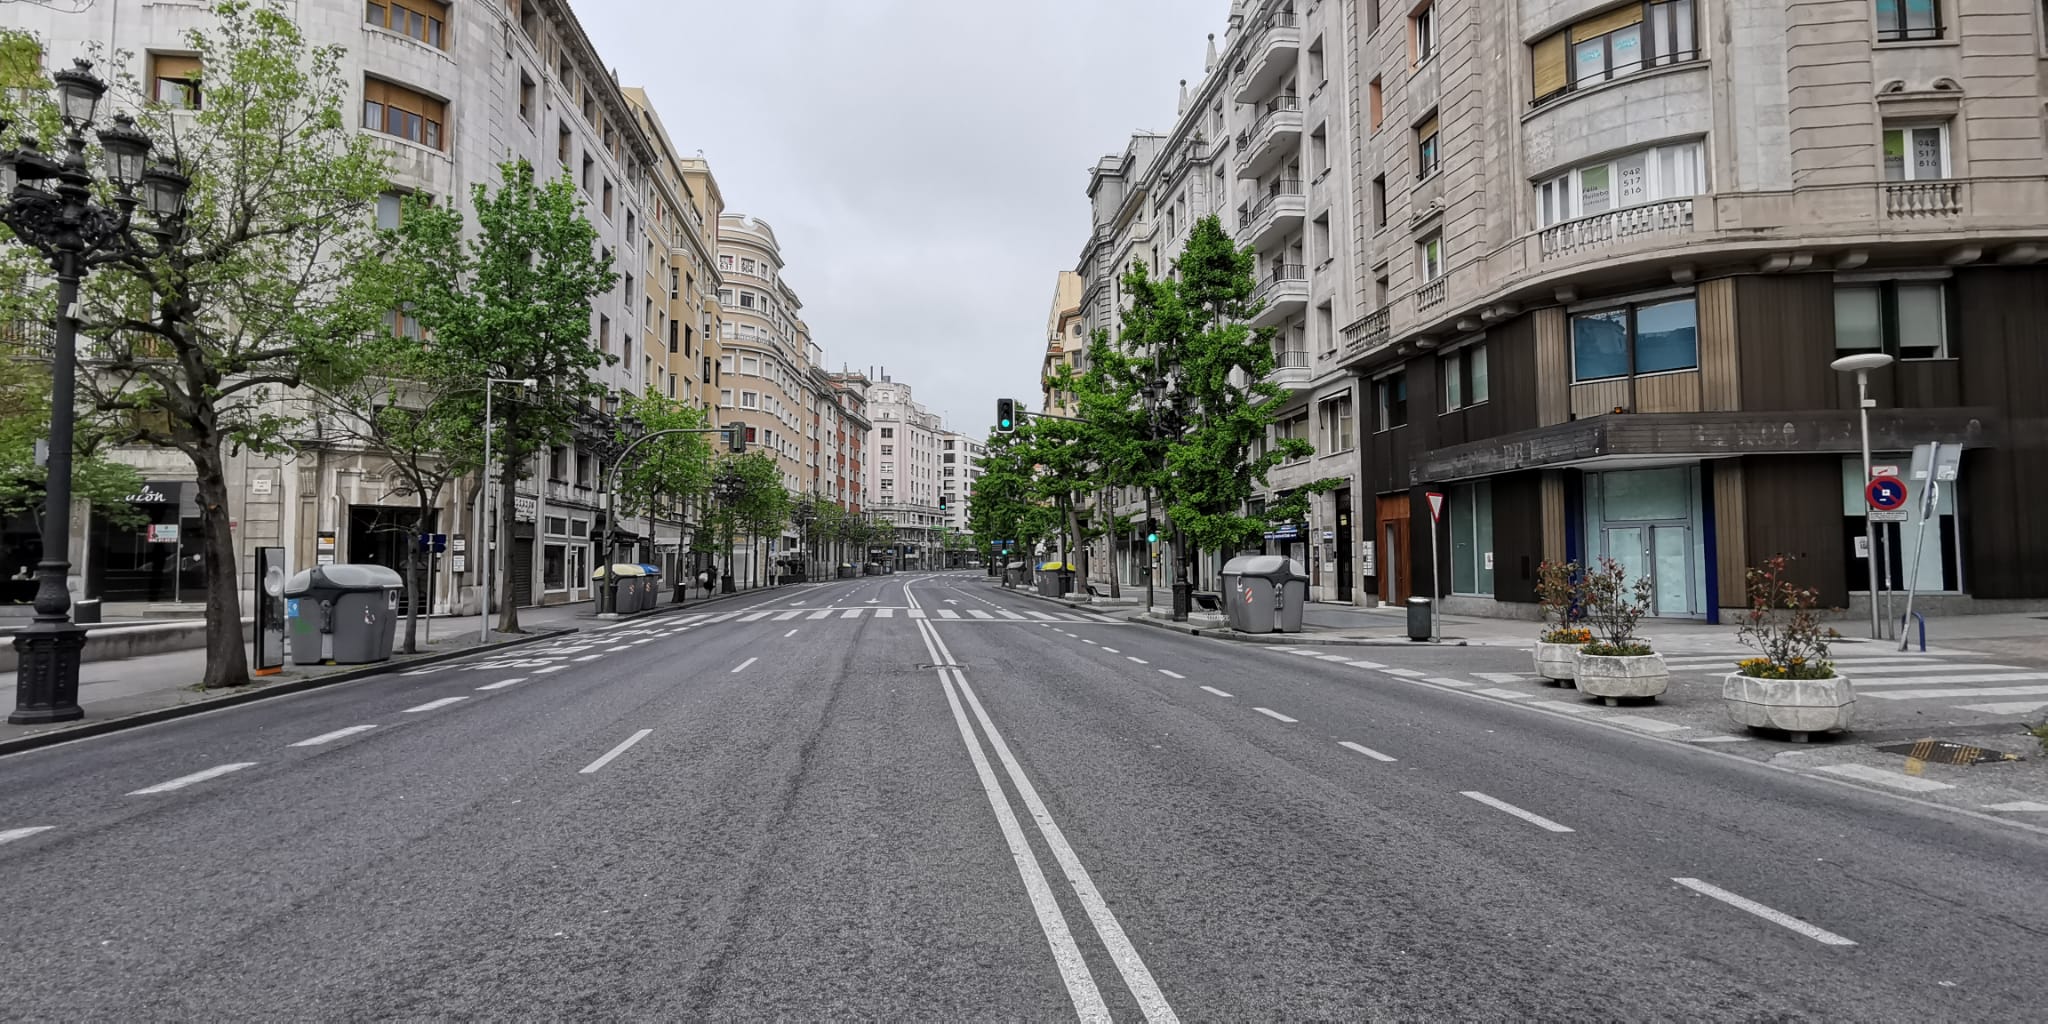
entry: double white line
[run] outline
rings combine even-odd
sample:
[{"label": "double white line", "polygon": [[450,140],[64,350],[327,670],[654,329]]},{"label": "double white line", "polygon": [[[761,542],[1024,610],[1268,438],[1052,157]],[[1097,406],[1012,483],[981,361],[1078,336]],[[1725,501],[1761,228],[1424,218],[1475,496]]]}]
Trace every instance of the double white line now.
[{"label": "double white line", "polygon": [[1088,1021],[1109,1021],[1110,1014],[1035,855],[1028,844],[1016,814],[963,707],[963,697],[996,754],[1147,1021],[1156,1024],[1178,1020],[1149,971],[992,721],[930,621],[915,621],[939,675],[955,720],[1013,857],[1079,1018]]}]

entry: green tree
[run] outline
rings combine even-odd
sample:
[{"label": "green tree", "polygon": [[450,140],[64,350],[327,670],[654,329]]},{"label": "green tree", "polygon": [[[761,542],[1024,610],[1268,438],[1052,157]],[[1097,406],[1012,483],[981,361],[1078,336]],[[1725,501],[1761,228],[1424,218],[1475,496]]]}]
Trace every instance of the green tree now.
[{"label": "green tree", "polygon": [[[631,463],[620,470],[617,510],[621,520],[640,515],[648,516],[652,535],[652,519],[656,514],[685,521],[692,510],[701,508],[712,479],[713,459],[709,433],[683,433],[652,437],[634,450]],[[622,408],[622,425],[615,438],[620,445],[630,443],[636,431],[650,435],[663,430],[708,430],[709,417],[704,411],[650,391],[646,395],[628,396]],[[680,601],[686,584],[680,565],[672,583],[676,601]]]},{"label": "green tree", "polygon": [[192,179],[187,216],[156,253],[132,252],[87,278],[81,334],[96,341],[82,384],[100,410],[125,416],[133,439],[179,451],[193,463],[200,509],[208,636],[204,687],[236,686],[248,681],[240,607],[241,578],[230,516],[225,461],[240,449],[279,454],[287,449],[298,410],[278,400],[330,356],[331,339],[355,339],[378,312],[360,309],[348,283],[373,252],[372,204],[388,182],[382,153],[353,124],[353,84],[342,71],[344,48],[309,46],[284,0],[221,0],[211,8],[211,26],[190,31],[185,39],[204,67],[205,104],[197,111],[176,111],[135,98],[133,81],[122,84],[160,155],[173,161]]},{"label": "green tree", "polygon": [[[543,183],[529,162],[519,160],[500,165],[498,188],[476,184],[470,201],[477,220],[475,236],[464,241],[462,212],[454,208],[410,203],[392,240],[395,260],[418,270],[410,301],[418,324],[449,359],[470,369],[475,390],[462,392],[470,417],[482,420],[486,378],[538,380],[539,387],[493,407],[492,456],[503,460],[495,467],[500,536],[509,537],[516,485],[535,454],[568,442],[588,407],[606,396],[593,371],[617,360],[590,345],[593,297],[613,288],[618,278],[608,255],[601,254],[577,187],[566,175]],[[519,633],[517,605],[512,596],[511,543],[498,545],[498,630]]]},{"label": "green tree", "polygon": [[[734,549],[741,533],[753,538],[779,531],[788,520],[792,504],[774,456],[759,451],[721,457],[713,474],[713,500],[705,519],[726,556],[725,588],[728,593],[737,586],[733,576]],[[754,557],[755,581],[760,579],[759,559]]]}]

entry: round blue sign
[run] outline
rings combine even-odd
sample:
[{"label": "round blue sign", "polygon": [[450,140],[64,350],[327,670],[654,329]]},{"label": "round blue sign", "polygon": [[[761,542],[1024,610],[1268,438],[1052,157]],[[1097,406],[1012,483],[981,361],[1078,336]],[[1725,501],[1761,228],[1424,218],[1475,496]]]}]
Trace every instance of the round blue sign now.
[{"label": "round blue sign", "polygon": [[1897,477],[1881,476],[1872,479],[1866,489],[1866,497],[1869,505],[1874,509],[1882,511],[1893,511],[1904,507],[1908,498],[1906,485]]}]

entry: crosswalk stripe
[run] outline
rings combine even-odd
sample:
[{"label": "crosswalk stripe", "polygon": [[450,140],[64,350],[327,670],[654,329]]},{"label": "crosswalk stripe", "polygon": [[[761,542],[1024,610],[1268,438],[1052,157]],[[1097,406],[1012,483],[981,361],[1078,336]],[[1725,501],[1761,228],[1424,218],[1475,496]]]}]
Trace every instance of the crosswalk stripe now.
[{"label": "crosswalk stripe", "polygon": [[1478,678],[1497,683],[1512,683],[1530,681],[1532,677],[1528,674],[1518,673],[1482,673],[1472,673]]},{"label": "crosswalk stripe", "polygon": [[959,619],[961,615],[956,611],[945,609],[939,609],[939,616],[944,619]]},{"label": "crosswalk stripe", "polygon": [[775,617],[775,621],[788,621],[798,617],[804,613],[800,610],[793,610],[779,613]]},{"label": "crosswalk stripe", "polygon": [[810,612],[807,616],[807,620],[817,620],[827,618],[831,613],[831,609],[822,609]]},{"label": "crosswalk stripe", "polygon": [[995,618],[990,613],[979,610],[969,609],[968,614],[974,618],[980,620],[989,620]]},{"label": "crosswalk stripe", "polygon": [[842,619],[851,619],[858,618],[864,609],[856,608],[845,609],[841,616]]},{"label": "crosswalk stripe", "polygon": [[914,619],[923,619],[927,618],[926,612],[922,609],[912,609],[908,611],[908,617]]},{"label": "crosswalk stripe", "polygon": [[1922,686],[1943,686],[1968,683],[1974,684],[2030,683],[2048,680],[2048,672],[2017,672],[1969,676],[1915,676],[1900,678],[1870,677],[1848,674],[1857,689],[1872,688]]},{"label": "crosswalk stripe", "polygon": [[1995,703],[1957,706],[1960,710],[1969,710],[2001,715],[2028,714],[2048,706],[2048,701],[2027,701],[2023,702]]},{"label": "crosswalk stripe", "polygon": [[707,620],[707,624],[724,622],[737,617],[742,613],[736,612],[728,612],[712,616]]},{"label": "crosswalk stripe", "polygon": [[998,612],[1003,618],[1013,620],[1022,620],[1024,616],[1005,609],[998,609]]},{"label": "crosswalk stripe", "polygon": [[1877,699],[1893,700],[1946,697],[1973,697],[2025,696],[2048,694],[2048,685],[1974,688],[1941,688],[1895,691],[1871,691],[1862,695]]},{"label": "crosswalk stripe", "polygon": [[1039,611],[1030,611],[1028,614],[1033,618],[1042,621],[1057,621],[1053,615]]},{"label": "crosswalk stripe", "polygon": [[895,609],[886,607],[876,609],[876,618],[892,618],[894,614]]},{"label": "crosswalk stripe", "polygon": [[[2020,673],[2028,671],[2024,666],[1973,663],[1955,664],[1925,664],[1913,666],[1869,666],[1837,662],[1837,670],[1858,680],[1866,676],[1889,675],[1939,675],[1944,676],[1974,672],[2009,672]],[[2042,678],[2048,678],[2048,674],[2034,673]]]},{"label": "crosswalk stripe", "polygon": [[741,616],[738,621],[743,622],[754,622],[767,617],[773,613],[764,611],[762,612],[755,612]]},{"label": "crosswalk stripe", "polygon": [[1085,622],[1089,621],[1086,617],[1072,613],[1061,613],[1060,620],[1070,622]]}]

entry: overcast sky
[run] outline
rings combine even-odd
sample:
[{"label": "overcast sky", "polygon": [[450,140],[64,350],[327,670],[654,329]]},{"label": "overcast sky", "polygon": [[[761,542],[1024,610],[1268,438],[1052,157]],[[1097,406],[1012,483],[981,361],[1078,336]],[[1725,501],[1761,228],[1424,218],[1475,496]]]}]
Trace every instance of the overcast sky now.
[{"label": "overcast sky", "polygon": [[772,0],[726,3],[575,0],[586,30],[623,85],[644,85],[683,156],[701,150],[710,160],[730,212],[759,216],[775,229],[807,322],[833,369],[883,367],[958,431],[985,434],[998,396],[1039,402],[1038,371],[1057,270],[1073,269],[1088,229],[1086,172],[1102,154],[1121,151],[1131,130],[1167,130],[1174,121],[1179,79],[1199,79],[1208,32],[1222,32],[1229,0]]}]

